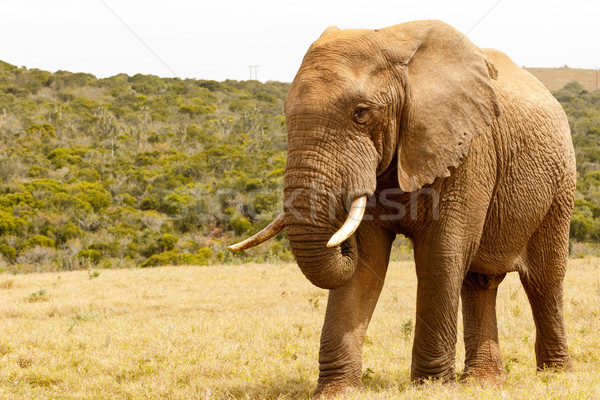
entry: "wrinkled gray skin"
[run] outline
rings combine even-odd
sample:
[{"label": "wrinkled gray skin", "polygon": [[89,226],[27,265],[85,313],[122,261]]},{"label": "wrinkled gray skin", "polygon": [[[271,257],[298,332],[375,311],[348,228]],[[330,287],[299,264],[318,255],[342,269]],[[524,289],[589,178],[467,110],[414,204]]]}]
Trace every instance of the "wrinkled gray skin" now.
[{"label": "wrinkled gray skin", "polygon": [[[536,329],[535,350],[538,368],[570,368],[562,309],[562,284],[567,261],[569,225],[575,190],[575,161],[567,119],[559,104],[538,81],[497,50],[481,50],[453,28],[437,21],[417,21],[379,30],[342,31],[330,27],[308,50],[286,100],[289,151],[285,175],[285,224],[294,255],[302,271],[313,284],[330,290],[319,356],[319,381],[315,396],[336,394],[361,385],[363,339],[384,281],[392,242],[398,233],[412,239],[418,280],[416,325],[411,369],[414,382],[427,378],[454,379],[458,305],[462,296],[466,353],[464,377],[502,382],[504,371],[498,344],[495,305],[497,288],[507,272],[518,271],[532,308]],[[370,195],[366,215],[355,234],[340,246],[326,248],[327,241],[346,219],[349,201],[364,194]]]}]

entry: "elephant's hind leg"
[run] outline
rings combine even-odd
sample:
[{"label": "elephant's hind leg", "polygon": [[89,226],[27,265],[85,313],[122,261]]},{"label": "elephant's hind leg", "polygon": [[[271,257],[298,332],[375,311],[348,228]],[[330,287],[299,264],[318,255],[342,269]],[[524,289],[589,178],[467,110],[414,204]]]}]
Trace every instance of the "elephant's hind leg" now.
[{"label": "elephant's hind leg", "polygon": [[464,338],[466,354],[465,363],[465,369],[461,379],[470,379],[483,380],[493,383],[501,383],[506,378],[499,346],[496,313],[496,301],[497,287],[504,278],[506,274],[496,275],[489,275],[472,272],[468,272],[463,282],[461,291],[464,332]]},{"label": "elephant's hind leg", "polygon": [[571,365],[567,347],[566,332],[563,314],[563,281],[566,270],[568,255],[568,243],[570,212],[570,203],[566,200],[561,202],[559,197],[553,205],[542,223],[530,240],[527,247],[526,269],[520,272],[521,281],[530,302],[536,328],[536,337],[535,348],[537,368],[542,369],[547,368],[570,369]]}]

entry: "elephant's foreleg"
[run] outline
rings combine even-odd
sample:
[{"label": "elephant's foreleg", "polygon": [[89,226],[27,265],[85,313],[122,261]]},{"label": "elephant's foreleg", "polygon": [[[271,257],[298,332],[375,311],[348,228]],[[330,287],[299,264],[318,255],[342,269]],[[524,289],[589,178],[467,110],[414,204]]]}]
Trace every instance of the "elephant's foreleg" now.
[{"label": "elephant's foreleg", "polygon": [[490,275],[468,272],[463,282],[461,293],[464,330],[464,338],[466,354],[465,359],[465,369],[461,379],[472,378],[498,383],[504,381],[505,373],[499,346],[496,313],[496,300],[497,288],[506,275]]},{"label": "elephant's foreleg", "polygon": [[415,335],[412,354],[411,379],[417,383],[431,378],[446,381],[455,380],[455,355],[457,336],[457,317],[459,300],[464,268],[463,256],[459,254],[436,254],[435,250],[415,246],[415,259],[417,266],[418,285],[417,290],[417,308],[415,330]]},{"label": "elephant's foreleg", "polygon": [[314,396],[339,394],[351,388],[361,386],[362,368],[362,348],[364,336],[383,285],[388,263],[391,246],[395,235],[379,227],[372,222],[364,221],[357,232],[358,262],[356,273],[352,280],[343,287],[330,291],[322,334],[319,356],[319,382]]}]

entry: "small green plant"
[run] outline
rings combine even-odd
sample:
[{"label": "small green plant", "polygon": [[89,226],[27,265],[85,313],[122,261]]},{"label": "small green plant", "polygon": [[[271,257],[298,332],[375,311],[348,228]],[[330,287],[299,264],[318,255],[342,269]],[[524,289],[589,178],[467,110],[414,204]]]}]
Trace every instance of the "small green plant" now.
[{"label": "small green plant", "polygon": [[41,290],[31,293],[24,299],[28,302],[40,302],[49,300],[49,296],[46,290],[44,289],[39,289]]},{"label": "small green plant", "polygon": [[522,310],[521,309],[520,304],[515,304],[515,305],[512,310],[512,313],[514,317],[517,317],[522,314],[521,313]]},{"label": "small green plant", "polygon": [[94,312],[80,311],[72,316],[71,318],[72,322],[70,326],[67,330],[68,333],[71,333],[76,324],[80,323],[78,322],[83,322],[92,320],[96,318],[97,314]]},{"label": "small green plant", "polygon": [[319,300],[318,298],[314,299],[313,298],[309,298],[309,302],[311,305],[315,310],[319,308]]},{"label": "small green plant", "polygon": [[362,380],[363,384],[367,384],[369,382],[373,380],[373,376],[375,373],[375,371],[368,367],[365,370],[362,375]]},{"label": "small green plant", "polygon": [[402,323],[401,328],[401,332],[406,340],[407,339],[410,337],[414,327],[412,319],[408,319],[408,320]]},{"label": "small green plant", "polygon": [[89,269],[88,271],[88,275],[89,279],[93,279],[99,277],[101,273],[100,271]]}]

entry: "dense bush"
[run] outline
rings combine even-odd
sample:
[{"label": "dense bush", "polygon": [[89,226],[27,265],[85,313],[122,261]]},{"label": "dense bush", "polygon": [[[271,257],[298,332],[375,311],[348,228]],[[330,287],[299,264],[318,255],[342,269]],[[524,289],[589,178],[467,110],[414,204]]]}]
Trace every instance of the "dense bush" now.
[{"label": "dense bush", "polygon": [[[185,263],[205,265],[214,262],[243,262],[249,255],[232,255],[225,249],[226,245],[251,232],[258,212],[270,217],[277,211],[282,174],[270,174],[284,167],[286,143],[283,103],[289,84],[227,81],[220,82],[121,74],[110,78],[96,79],[93,75],[61,71],[54,73],[17,67],[0,62],[0,189],[0,254],[5,261],[14,265],[15,270],[24,270],[18,263],[33,264],[34,269],[85,268],[91,263],[103,266],[138,265],[179,265]],[[274,253],[266,247],[253,252],[252,260],[285,258],[289,259],[287,241]]]},{"label": "dense bush", "polygon": [[571,240],[579,242],[588,242],[598,244],[600,240],[600,91],[588,92],[578,82],[571,82],[561,90],[553,94],[560,101],[568,116],[576,152],[578,177],[577,190],[577,197],[571,223]]}]

